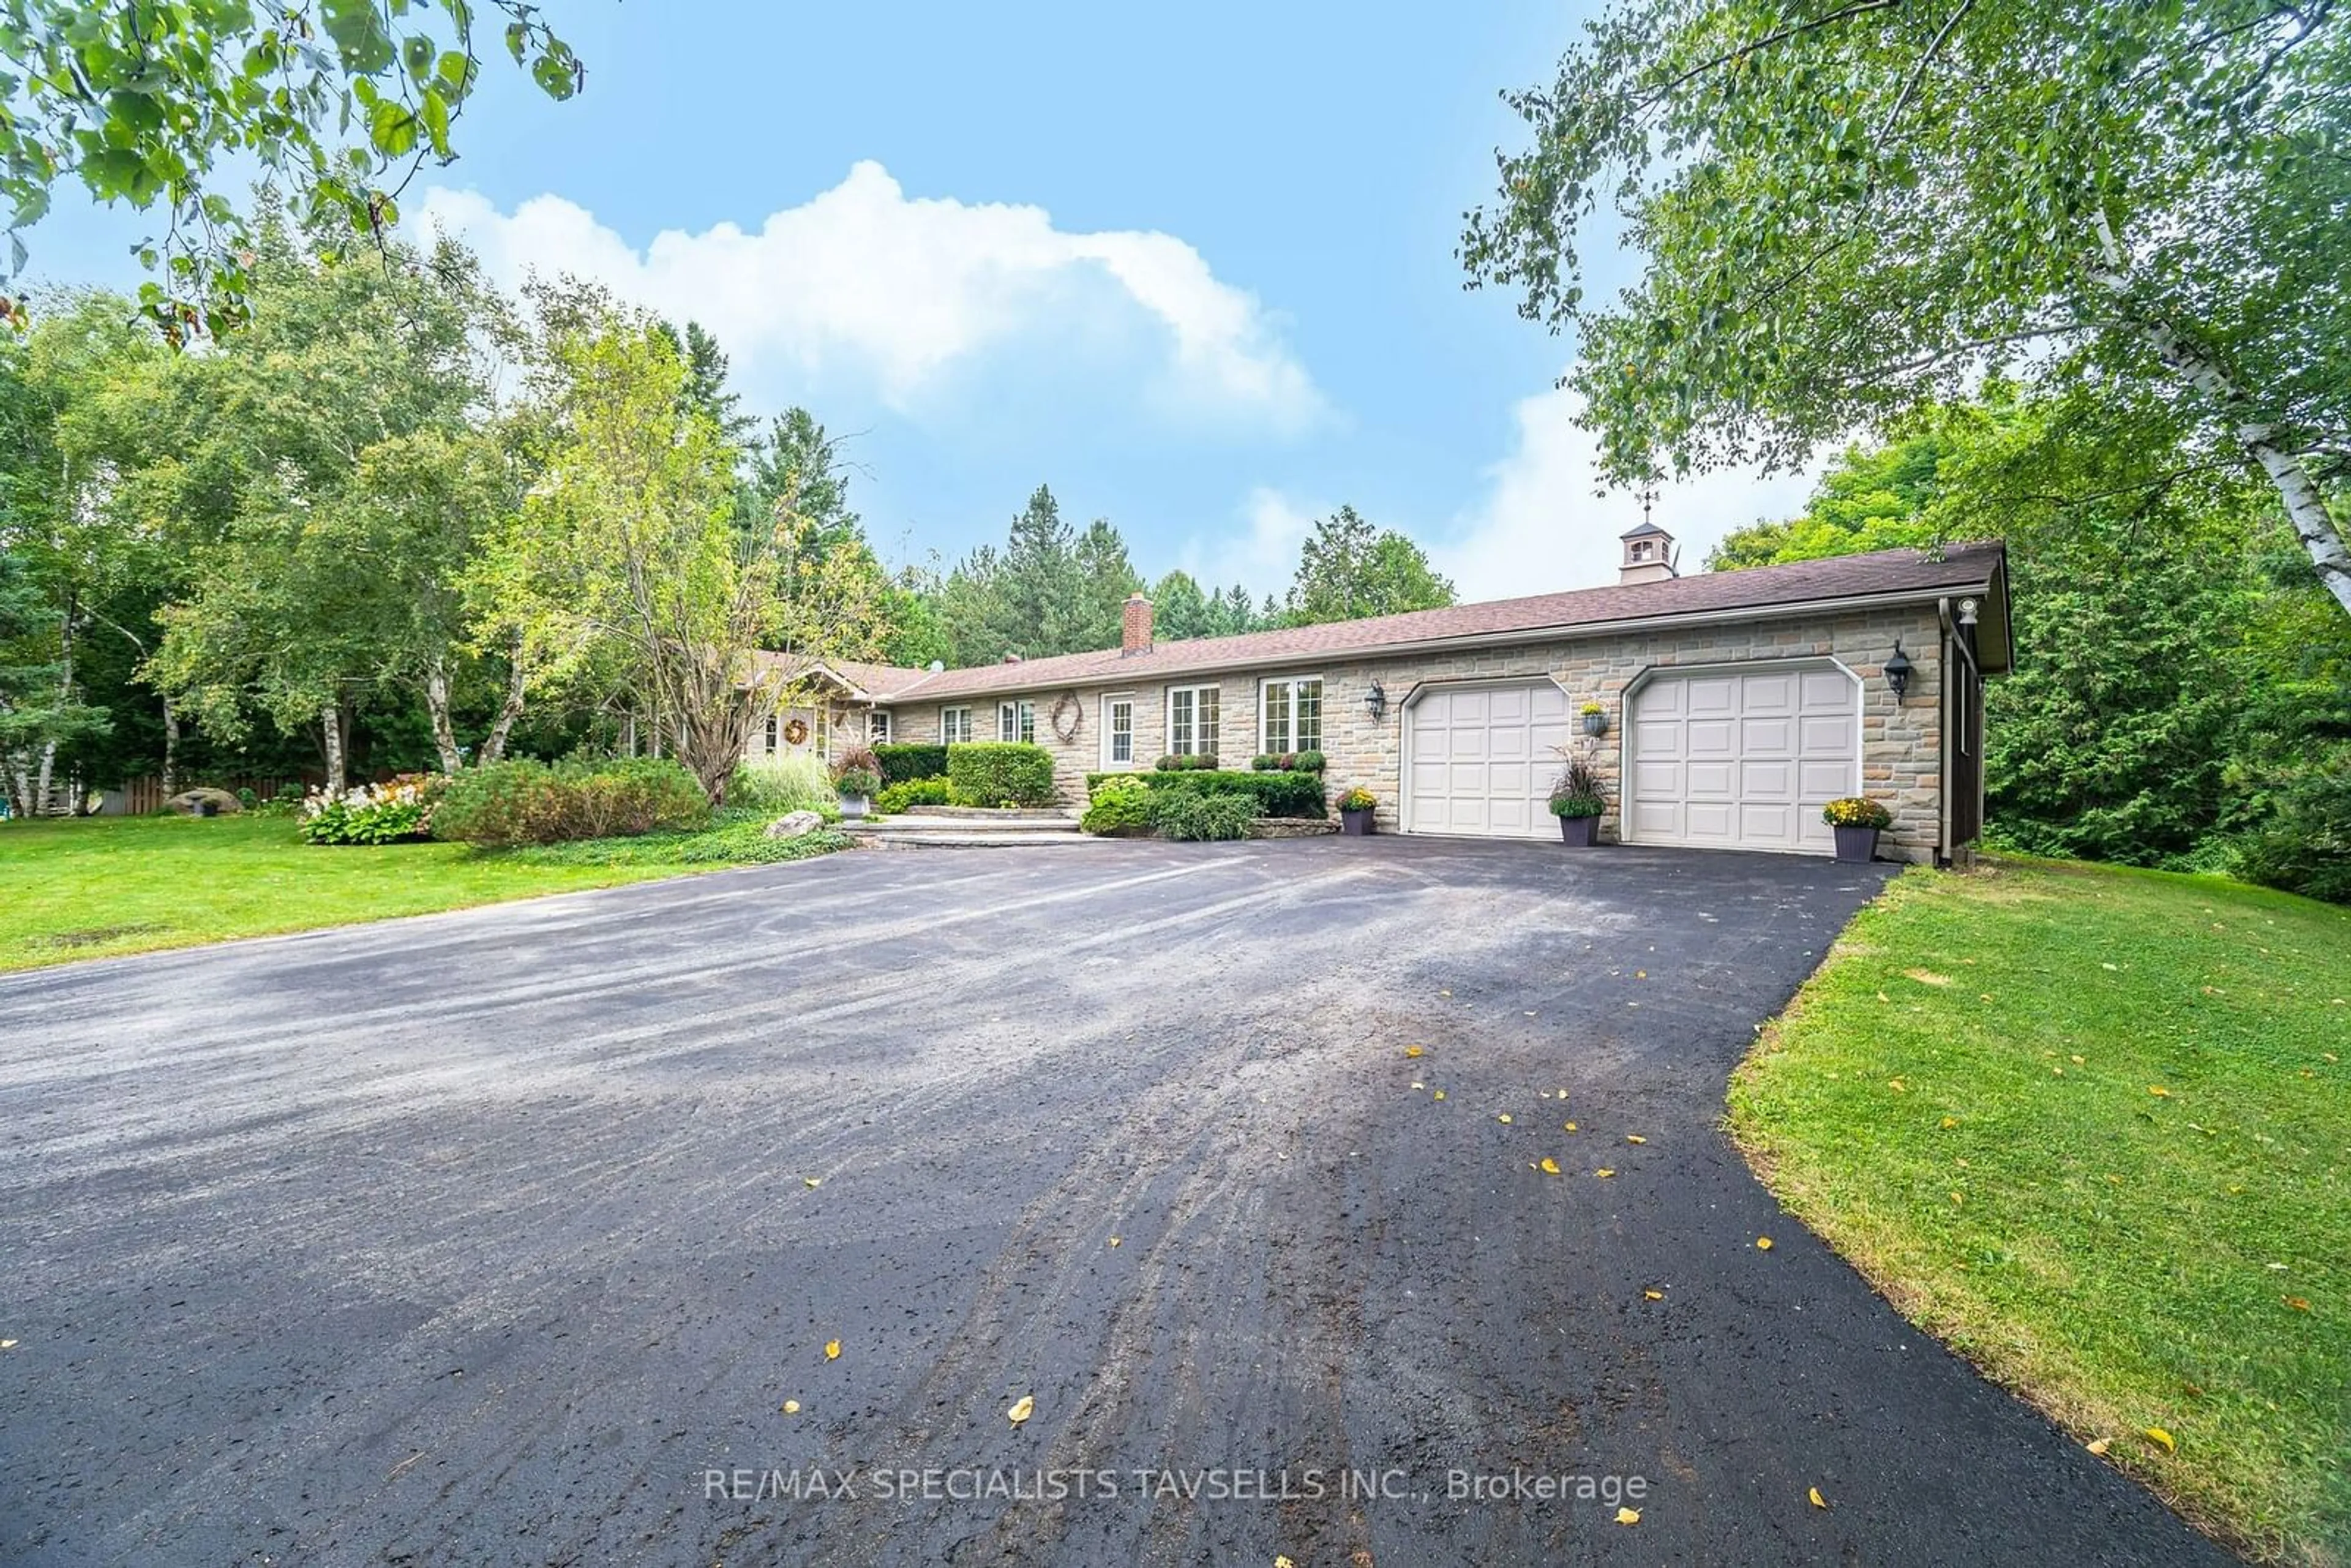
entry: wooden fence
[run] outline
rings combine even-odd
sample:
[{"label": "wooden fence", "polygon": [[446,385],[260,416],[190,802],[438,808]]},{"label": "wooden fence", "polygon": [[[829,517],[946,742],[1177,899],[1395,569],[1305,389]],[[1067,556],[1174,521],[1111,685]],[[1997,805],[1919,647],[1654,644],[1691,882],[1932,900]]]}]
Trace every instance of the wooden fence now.
[{"label": "wooden fence", "polygon": [[[169,798],[159,777],[152,775],[124,781],[120,787],[104,791],[104,813],[110,815],[143,815],[162,809]],[[287,778],[246,776],[223,779],[195,777],[181,781],[180,790],[199,787],[221,789],[234,794],[249,788],[258,800],[271,800],[284,789],[307,789],[314,786],[312,780],[298,777]]]}]

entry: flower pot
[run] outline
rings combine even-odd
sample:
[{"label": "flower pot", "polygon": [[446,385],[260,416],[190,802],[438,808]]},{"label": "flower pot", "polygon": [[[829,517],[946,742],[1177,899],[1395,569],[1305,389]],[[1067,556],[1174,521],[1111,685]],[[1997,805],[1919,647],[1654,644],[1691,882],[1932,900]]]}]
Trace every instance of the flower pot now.
[{"label": "flower pot", "polygon": [[1874,827],[1834,825],[1833,829],[1835,844],[1835,859],[1842,862],[1867,862],[1874,858],[1876,842],[1881,830]]},{"label": "flower pot", "polygon": [[862,820],[869,813],[869,797],[844,794],[838,797],[842,818],[849,820]]},{"label": "flower pot", "polygon": [[1588,713],[1582,716],[1582,727],[1583,734],[1593,737],[1600,737],[1605,734],[1608,727],[1608,716],[1604,713]]},{"label": "flower pot", "polygon": [[1597,816],[1585,815],[1582,816],[1562,816],[1558,818],[1563,843],[1574,847],[1593,847],[1597,841],[1596,835],[1599,820]]},{"label": "flower pot", "polygon": [[1342,810],[1341,814],[1343,831],[1346,836],[1368,836],[1374,832],[1374,810]]}]

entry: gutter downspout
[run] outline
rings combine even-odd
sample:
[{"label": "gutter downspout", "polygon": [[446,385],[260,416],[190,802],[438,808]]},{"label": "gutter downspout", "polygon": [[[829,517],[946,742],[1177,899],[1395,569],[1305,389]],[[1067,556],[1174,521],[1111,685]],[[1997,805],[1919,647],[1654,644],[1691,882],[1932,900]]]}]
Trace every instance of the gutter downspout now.
[{"label": "gutter downspout", "polygon": [[1938,864],[1951,864],[1951,799],[1953,778],[1953,743],[1951,718],[1952,668],[1949,654],[1955,640],[1950,600],[1945,596],[1936,601],[1941,645],[1938,665],[1941,676],[1938,696],[1939,768]]}]

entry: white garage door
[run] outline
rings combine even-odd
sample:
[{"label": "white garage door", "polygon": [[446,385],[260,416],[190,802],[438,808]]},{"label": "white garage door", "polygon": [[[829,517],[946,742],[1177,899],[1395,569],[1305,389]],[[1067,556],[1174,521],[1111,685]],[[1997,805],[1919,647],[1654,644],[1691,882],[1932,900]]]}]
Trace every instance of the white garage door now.
[{"label": "white garage door", "polygon": [[1555,837],[1558,832],[1545,807],[1550,782],[1561,763],[1552,747],[1567,744],[1571,728],[1566,695],[1554,685],[1547,681],[1520,685],[1425,691],[1411,706],[1407,722],[1409,754],[1405,826],[1411,832],[1470,836]]},{"label": "white garage door", "polygon": [[1834,841],[1819,810],[1828,800],[1859,793],[1859,685],[1852,676],[1832,664],[1807,663],[1654,678],[1634,695],[1630,725],[1631,776],[1628,839],[1634,842],[1831,852]]}]

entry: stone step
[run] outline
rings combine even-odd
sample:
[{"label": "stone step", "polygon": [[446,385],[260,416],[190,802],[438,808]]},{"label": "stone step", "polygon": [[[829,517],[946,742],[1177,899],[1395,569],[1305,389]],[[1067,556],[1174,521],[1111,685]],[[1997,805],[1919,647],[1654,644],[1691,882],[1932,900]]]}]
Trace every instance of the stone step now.
[{"label": "stone step", "polygon": [[840,825],[844,831],[878,838],[896,839],[911,835],[954,835],[960,839],[1029,836],[1078,835],[1078,818],[1059,812],[1030,812],[982,816],[908,812],[884,818],[845,821]]},{"label": "stone step", "polygon": [[1005,831],[966,832],[942,827],[897,832],[869,832],[857,835],[862,844],[878,851],[908,848],[958,848],[988,849],[1021,847],[1079,846],[1109,841],[1074,831],[1016,832]]}]

